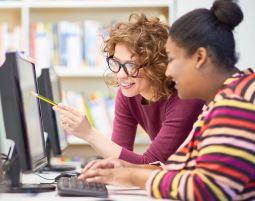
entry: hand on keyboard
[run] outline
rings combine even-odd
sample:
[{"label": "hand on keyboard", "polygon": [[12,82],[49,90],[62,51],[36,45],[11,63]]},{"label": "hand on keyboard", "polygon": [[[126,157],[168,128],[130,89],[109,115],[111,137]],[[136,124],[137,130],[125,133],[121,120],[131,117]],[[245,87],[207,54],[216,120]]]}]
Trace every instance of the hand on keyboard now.
[{"label": "hand on keyboard", "polygon": [[106,187],[105,184],[90,182],[88,182],[80,180],[75,176],[71,177],[60,177],[57,183],[58,194],[62,196],[77,196],[96,197],[108,197],[108,192]]},{"label": "hand on keyboard", "polygon": [[73,171],[69,172],[64,172],[55,177],[55,182],[59,182],[57,181],[62,177],[72,177],[77,176],[77,177],[81,174],[78,172]]}]

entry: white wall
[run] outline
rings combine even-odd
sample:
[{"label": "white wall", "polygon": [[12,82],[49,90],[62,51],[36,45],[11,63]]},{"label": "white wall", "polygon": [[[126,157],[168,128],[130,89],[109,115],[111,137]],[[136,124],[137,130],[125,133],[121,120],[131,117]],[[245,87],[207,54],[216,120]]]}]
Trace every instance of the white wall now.
[{"label": "white wall", "polygon": [[239,68],[244,69],[250,67],[251,67],[255,68],[255,53],[254,49],[255,45],[255,11],[254,13],[255,7],[255,1],[253,0],[239,0],[240,4],[241,9],[242,8],[244,15],[244,19],[242,23],[238,26],[236,30],[237,50],[239,54],[239,61],[237,65]]},{"label": "white wall", "polygon": [[194,9],[199,8],[210,8],[214,0],[187,0],[175,0],[176,8],[176,17],[178,18],[184,14]]},{"label": "white wall", "polygon": [[[237,52],[239,55],[239,60],[236,66],[240,68],[240,69],[244,69],[250,67],[251,67],[255,68],[255,32],[255,0],[239,0],[239,4],[244,14],[244,19],[241,23],[236,29],[234,33],[235,35],[237,48]],[[174,1],[175,7],[175,15],[176,19],[186,13],[194,9],[199,8],[209,8],[211,7],[214,0],[176,0]]]}]

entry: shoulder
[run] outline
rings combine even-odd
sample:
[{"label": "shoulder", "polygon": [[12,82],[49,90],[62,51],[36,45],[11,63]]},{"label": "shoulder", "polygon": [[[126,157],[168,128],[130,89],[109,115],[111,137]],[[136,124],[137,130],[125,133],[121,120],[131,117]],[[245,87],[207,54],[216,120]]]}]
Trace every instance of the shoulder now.
[{"label": "shoulder", "polygon": [[226,99],[237,98],[241,100],[242,98],[244,102],[245,101],[255,104],[255,75],[253,72],[252,74],[244,75],[237,80],[230,84],[218,93],[216,97],[221,97]]},{"label": "shoulder", "polygon": [[208,111],[208,113],[205,118],[205,122],[209,123],[214,126],[227,126],[243,128],[243,127],[247,127],[247,129],[254,128],[255,128],[254,122],[255,116],[255,104],[245,99],[244,97],[236,95],[234,92],[233,94],[222,96],[216,97],[215,101]]}]

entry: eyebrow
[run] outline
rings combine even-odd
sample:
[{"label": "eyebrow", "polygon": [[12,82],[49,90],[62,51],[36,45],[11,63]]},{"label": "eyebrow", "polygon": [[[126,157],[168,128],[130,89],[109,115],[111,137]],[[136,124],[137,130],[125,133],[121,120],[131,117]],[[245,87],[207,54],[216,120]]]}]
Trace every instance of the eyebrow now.
[{"label": "eyebrow", "polygon": [[134,61],[130,60],[128,60],[122,63],[119,59],[114,56],[112,58],[119,62],[123,64],[128,63],[133,63],[131,64],[136,63]]}]

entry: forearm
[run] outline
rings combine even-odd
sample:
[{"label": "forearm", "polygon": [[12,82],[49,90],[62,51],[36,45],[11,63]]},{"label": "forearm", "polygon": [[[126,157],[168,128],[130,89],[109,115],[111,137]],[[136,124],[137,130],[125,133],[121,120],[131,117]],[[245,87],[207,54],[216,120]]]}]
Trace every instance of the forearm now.
[{"label": "forearm", "polygon": [[130,173],[130,174],[127,179],[131,180],[130,181],[130,185],[132,186],[136,186],[139,187],[143,189],[145,189],[146,182],[148,179],[150,175],[154,170],[150,169],[136,168],[128,168],[128,170]]},{"label": "forearm", "polygon": [[120,152],[121,154],[122,147],[115,143],[110,140],[109,138],[102,134],[98,131],[96,129],[92,128],[90,133],[86,135],[83,139],[88,142],[97,153],[101,156],[105,158],[111,157],[112,158],[119,158]]}]

